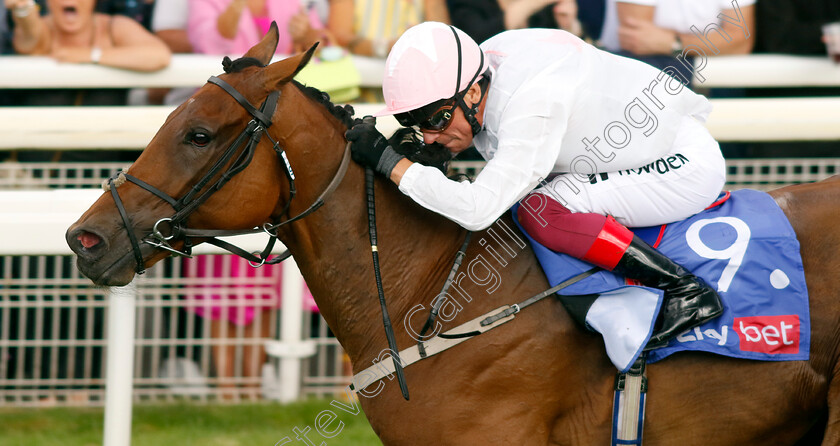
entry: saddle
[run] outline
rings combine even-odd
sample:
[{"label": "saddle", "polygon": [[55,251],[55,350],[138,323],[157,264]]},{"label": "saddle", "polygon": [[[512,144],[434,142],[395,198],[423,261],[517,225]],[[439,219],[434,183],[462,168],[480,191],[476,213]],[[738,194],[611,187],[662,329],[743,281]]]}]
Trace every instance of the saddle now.
[{"label": "saddle", "polygon": [[[798,241],[785,215],[772,198],[764,192],[745,189],[722,194],[716,205],[685,220],[661,226],[632,229],[635,234],[706,281],[718,291],[726,309],[721,316],[679,335],[665,346],[648,352],[647,363],[653,363],[680,351],[703,351],[738,358],[777,361],[808,359],[810,343],[810,322],[807,292]],[[620,370],[626,372],[643,351],[653,329],[662,299],[662,290],[636,285],[609,271],[601,271],[558,292],[559,299],[577,322],[586,329],[602,333],[610,360]],[[591,268],[590,264],[550,250],[526,235],[549,281],[552,286]]]}]

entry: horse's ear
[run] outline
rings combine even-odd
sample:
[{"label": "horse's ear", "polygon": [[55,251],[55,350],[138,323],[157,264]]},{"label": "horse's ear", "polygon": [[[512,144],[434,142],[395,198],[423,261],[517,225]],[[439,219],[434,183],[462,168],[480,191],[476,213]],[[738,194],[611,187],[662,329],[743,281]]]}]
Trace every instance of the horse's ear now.
[{"label": "horse's ear", "polygon": [[295,75],[303,69],[310,60],[318,45],[317,41],[311,48],[304,52],[273,63],[266,68],[266,88],[270,90],[276,90],[283,84],[293,79]]},{"label": "horse's ear", "polygon": [[255,58],[260,61],[264,65],[268,65],[276,50],[279,38],[279,31],[276,23],[273,20],[268,31],[261,41],[251,48],[244,56]]}]

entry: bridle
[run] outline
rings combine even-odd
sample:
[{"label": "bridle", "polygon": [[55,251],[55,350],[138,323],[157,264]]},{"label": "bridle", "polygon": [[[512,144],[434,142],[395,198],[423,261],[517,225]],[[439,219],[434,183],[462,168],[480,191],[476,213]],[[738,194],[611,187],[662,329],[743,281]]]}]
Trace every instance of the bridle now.
[{"label": "bridle", "polygon": [[[266,129],[272,125],[272,118],[280,95],[279,91],[270,92],[258,110],[231,85],[216,76],[211,76],[207,82],[217,85],[234,98],[252,117],[244,129],[196,184],[179,199],[175,199],[159,189],[125,172],[121,172],[106,180],[102,188],[110,191],[125,226],[137,265],[135,270],[137,274],[144,274],[145,268],[140,242],[168,251],[177,256],[192,257],[191,250],[194,245],[192,239],[198,238],[246,259],[255,267],[267,264],[276,264],[291,256],[290,251],[269,258],[277,238],[275,231],[282,226],[304,218],[322,206],[326,197],[336,189],[346,173],[350,159],[350,143],[346,145],[341,162],[334,176],[326,188],[308,208],[299,214],[282,221],[264,223],[260,227],[244,230],[191,229],[186,226],[186,221],[192,213],[214,193],[248,166],[263,135],[271,141],[289,182],[289,198],[275,218],[279,218],[287,213],[296,194],[295,175],[284,149],[270,135]],[[127,180],[170,204],[175,211],[172,216],[160,219],[153,226],[152,232],[138,240],[132,229],[131,221],[116,189]],[[250,234],[264,232],[270,237],[264,249],[258,253],[250,253],[217,237]],[[184,240],[183,250],[172,248],[171,242]],[[229,168],[223,170],[230,163]]]},{"label": "bridle", "polygon": [[[289,250],[272,258],[268,258],[277,238],[275,231],[280,227],[305,217],[324,205],[325,198],[337,188],[347,171],[351,157],[350,142],[346,145],[342,159],[336,173],[326,188],[307,209],[295,216],[275,223],[267,222],[260,227],[247,230],[212,230],[187,228],[185,223],[190,214],[234,176],[247,167],[263,134],[273,143],[273,149],[282,162],[290,187],[289,197],[278,217],[286,214],[296,193],[295,176],[285,152],[266,130],[272,123],[271,119],[281,92],[275,90],[269,94],[258,110],[230,84],[212,75],[207,82],[220,86],[253,116],[246,127],[197,183],[183,196],[177,200],[155,187],[129,174],[122,172],[107,180],[103,187],[110,190],[127,232],[135,258],[137,274],[143,274],[145,270],[140,244],[131,229],[133,226],[116,189],[127,180],[170,204],[176,212],[172,217],[162,218],[154,224],[152,232],[143,238],[142,242],[167,251],[178,256],[191,257],[192,239],[199,238],[248,260],[254,268],[266,264],[276,264],[291,256]],[[392,326],[385,302],[376,243],[376,231],[374,201],[373,172],[369,167],[366,171],[369,225],[374,263],[375,276],[386,335],[391,351],[396,352],[397,348]],[[252,254],[216,237],[248,234],[264,232],[270,236],[263,252]],[[395,360],[398,379],[404,397],[408,400],[408,388],[399,363]],[[184,240],[184,247],[181,252],[170,245],[172,240]],[[163,233],[163,224],[168,227],[168,234]],[[226,171],[221,170],[233,159]],[[216,182],[210,182],[218,175]]]}]

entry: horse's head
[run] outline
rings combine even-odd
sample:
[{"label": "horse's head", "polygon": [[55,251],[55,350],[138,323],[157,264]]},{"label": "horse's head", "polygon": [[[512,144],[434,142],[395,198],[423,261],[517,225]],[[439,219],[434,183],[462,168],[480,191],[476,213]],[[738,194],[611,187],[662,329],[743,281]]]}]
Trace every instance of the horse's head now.
[{"label": "horse's head", "polygon": [[[68,229],[66,236],[69,246],[77,254],[80,271],[98,285],[122,285],[130,282],[135,274],[173,253],[188,253],[192,244],[207,240],[214,230],[249,230],[277,220],[289,210],[292,173],[285,168],[315,148],[311,137],[297,135],[303,130],[313,126],[312,117],[303,112],[309,100],[290,81],[309,61],[315,48],[269,65],[277,44],[277,28],[274,24],[264,39],[236,61],[224,60],[225,74],[212,78],[189,99],[173,111],[139,158],[127,171],[109,180],[104,186],[106,191],[81,218]],[[306,147],[300,150],[293,154],[292,147]]]}]

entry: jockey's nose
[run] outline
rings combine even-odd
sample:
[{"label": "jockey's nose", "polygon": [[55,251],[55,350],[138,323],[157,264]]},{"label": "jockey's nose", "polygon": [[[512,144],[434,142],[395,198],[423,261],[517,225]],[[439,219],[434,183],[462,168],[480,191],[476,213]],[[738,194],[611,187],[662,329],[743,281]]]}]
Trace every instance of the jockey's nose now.
[{"label": "jockey's nose", "polygon": [[425,144],[431,144],[435,142],[438,138],[440,134],[441,133],[437,133],[423,132],[423,139]]}]

